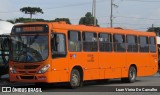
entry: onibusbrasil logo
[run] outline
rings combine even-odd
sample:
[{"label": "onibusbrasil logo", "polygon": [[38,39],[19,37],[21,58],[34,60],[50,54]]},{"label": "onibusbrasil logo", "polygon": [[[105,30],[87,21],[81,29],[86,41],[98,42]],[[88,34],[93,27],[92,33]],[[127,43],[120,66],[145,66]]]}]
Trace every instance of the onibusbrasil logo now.
[{"label": "onibusbrasil logo", "polygon": [[8,87],[2,87],[2,92],[42,92],[42,89],[40,88],[22,88]]}]

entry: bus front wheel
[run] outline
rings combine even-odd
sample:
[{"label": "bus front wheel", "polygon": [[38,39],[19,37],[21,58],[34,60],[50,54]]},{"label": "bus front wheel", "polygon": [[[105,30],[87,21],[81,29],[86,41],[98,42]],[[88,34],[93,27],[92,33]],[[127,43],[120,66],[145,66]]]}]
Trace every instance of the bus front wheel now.
[{"label": "bus front wheel", "polygon": [[128,74],[128,78],[121,78],[122,83],[123,82],[132,83],[136,81],[137,74],[137,70],[136,70],[135,66],[131,66],[129,69]]},{"label": "bus front wheel", "polygon": [[79,87],[81,82],[80,73],[77,69],[73,69],[71,72],[70,79],[70,86],[71,88],[75,88]]}]

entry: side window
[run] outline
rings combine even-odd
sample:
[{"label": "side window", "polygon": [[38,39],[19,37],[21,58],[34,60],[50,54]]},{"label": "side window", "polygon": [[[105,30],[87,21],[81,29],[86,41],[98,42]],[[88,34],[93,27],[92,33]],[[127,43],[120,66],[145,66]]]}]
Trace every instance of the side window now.
[{"label": "side window", "polygon": [[64,34],[54,33],[52,35],[51,42],[52,56],[54,58],[61,57],[65,57],[66,55],[66,49],[65,36]]},{"label": "side window", "polygon": [[113,41],[114,39],[114,51],[117,52],[125,52],[126,51],[125,44],[125,36],[123,35],[118,34],[114,34],[113,38],[114,36]]},{"label": "side window", "polygon": [[149,38],[150,44],[150,52],[156,52],[156,42],[155,37],[151,37]]},{"label": "side window", "polygon": [[127,42],[127,51],[130,52],[138,52],[138,43],[137,36],[132,35],[128,35],[126,36]]},{"label": "side window", "polygon": [[142,36],[140,36],[139,39],[139,51],[142,52],[149,52],[149,46],[148,41],[148,37]]},{"label": "side window", "polygon": [[93,32],[83,32],[82,36],[83,34],[83,50],[88,52],[93,51],[98,51],[97,37],[97,34]]},{"label": "side window", "polygon": [[78,31],[69,31],[68,34],[68,38],[69,44],[68,42],[69,46],[69,50],[73,52],[76,52],[81,51],[81,33]]},{"label": "side window", "polygon": [[111,34],[103,33],[99,33],[99,50],[102,51],[112,51],[112,38]]}]

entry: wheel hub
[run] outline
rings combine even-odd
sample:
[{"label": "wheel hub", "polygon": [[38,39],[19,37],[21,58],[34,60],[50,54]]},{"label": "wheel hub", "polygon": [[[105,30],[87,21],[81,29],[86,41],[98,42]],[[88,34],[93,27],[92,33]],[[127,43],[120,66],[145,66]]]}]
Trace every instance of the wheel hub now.
[{"label": "wheel hub", "polygon": [[73,85],[77,85],[78,83],[78,76],[75,74],[73,74],[72,77],[72,81]]}]

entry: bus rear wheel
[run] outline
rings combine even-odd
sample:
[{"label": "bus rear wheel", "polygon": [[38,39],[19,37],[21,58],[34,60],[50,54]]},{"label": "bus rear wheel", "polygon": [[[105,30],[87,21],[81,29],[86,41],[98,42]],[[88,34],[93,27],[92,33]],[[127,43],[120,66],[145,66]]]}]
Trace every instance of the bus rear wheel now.
[{"label": "bus rear wheel", "polygon": [[123,82],[132,83],[136,81],[137,74],[137,70],[136,70],[135,66],[131,66],[129,69],[128,76],[128,78],[121,78],[122,83]]},{"label": "bus rear wheel", "polygon": [[74,69],[71,71],[70,80],[70,87],[72,88],[76,88],[80,86],[81,82],[80,72],[76,69]]}]

